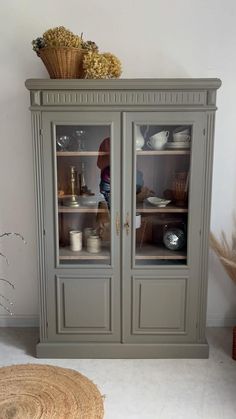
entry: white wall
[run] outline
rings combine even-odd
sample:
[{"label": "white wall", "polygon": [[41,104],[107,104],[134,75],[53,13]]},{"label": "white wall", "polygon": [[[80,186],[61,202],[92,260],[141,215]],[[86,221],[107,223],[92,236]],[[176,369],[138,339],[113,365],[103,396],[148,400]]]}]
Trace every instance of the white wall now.
[{"label": "white wall", "polygon": [[[236,95],[235,73],[236,67],[236,0],[149,0],[145,2],[141,0],[66,0],[40,0],[9,0],[1,2],[0,17],[1,21],[0,56],[1,93],[0,100],[0,191],[1,195],[0,214],[0,231],[18,231],[23,233],[28,243],[25,247],[19,240],[7,239],[1,241],[0,251],[7,253],[10,260],[9,268],[1,259],[0,264],[0,272],[16,284],[16,292],[10,292],[6,286],[3,291],[13,298],[15,315],[11,324],[35,324],[38,315],[35,237],[35,226],[31,134],[30,130],[29,95],[24,86],[25,79],[30,78],[48,77],[43,65],[31,49],[30,41],[50,27],[63,25],[78,33],[83,31],[85,37],[96,41],[102,50],[114,52],[123,61],[123,78],[148,77],[220,77],[224,83],[218,94],[218,108],[216,127],[212,213],[212,230],[218,233],[222,228],[230,232],[233,209],[236,205],[236,167],[235,163],[236,149],[235,112],[234,99]],[[227,277],[215,256],[211,254],[210,263],[208,306],[208,323],[212,325],[231,324],[236,323],[236,287]],[[0,324],[9,324],[9,318],[0,309]]]}]

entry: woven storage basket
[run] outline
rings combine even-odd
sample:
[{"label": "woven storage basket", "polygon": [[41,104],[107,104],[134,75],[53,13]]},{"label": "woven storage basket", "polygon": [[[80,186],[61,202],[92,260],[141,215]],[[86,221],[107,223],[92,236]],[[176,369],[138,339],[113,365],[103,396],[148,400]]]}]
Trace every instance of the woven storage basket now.
[{"label": "woven storage basket", "polygon": [[78,78],[83,78],[83,69],[82,65],[83,57],[85,50],[77,48],[67,47],[47,47],[40,49],[39,54],[38,54],[41,59],[46,67],[51,79],[61,78],[65,79]]}]

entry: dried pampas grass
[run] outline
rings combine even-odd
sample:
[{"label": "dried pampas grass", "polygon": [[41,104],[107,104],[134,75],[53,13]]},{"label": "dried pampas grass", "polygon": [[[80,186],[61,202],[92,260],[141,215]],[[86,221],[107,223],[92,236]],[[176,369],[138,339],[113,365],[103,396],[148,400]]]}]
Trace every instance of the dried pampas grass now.
[{"label": "dried pampas grass", "polygon": [[[212,248],[215,252],[216,254],[219,258],[225,270],[231,279],[236,283],[236,231],[232,234],[231,242],[227,240],[225,232],[222,231],[220,240],[217,239],[213,233],[210,233],[210,244]],[[236,229],[236,217],[234,220],[235,227],[235,231]]]}]

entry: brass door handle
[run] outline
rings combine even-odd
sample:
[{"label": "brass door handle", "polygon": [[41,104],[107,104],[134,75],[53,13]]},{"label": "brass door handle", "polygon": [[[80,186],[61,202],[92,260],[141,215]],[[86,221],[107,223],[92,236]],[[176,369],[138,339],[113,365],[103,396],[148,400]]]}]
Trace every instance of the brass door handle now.
[{"label": "brass door handle", "polygon": [[117,236],[119,236],[120,230],[120,219],[119,214],[117,211],[116,218],[116,232]]},{"label": "brass door handle", "polygon": [[126,221],[124,225],[124,226],[126,230],[126,233],[128,236],[130,228],[129,213],[127,213],[126,217]]}]

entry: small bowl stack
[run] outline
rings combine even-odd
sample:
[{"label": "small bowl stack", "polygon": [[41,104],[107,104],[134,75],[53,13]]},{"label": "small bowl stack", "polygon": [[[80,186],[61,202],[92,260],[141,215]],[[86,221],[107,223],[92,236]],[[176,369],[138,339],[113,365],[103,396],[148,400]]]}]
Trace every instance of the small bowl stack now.
[{"label": "small bowl stack", "polygon": [[173,133],[173,140],[172,142],[168,142],[168,148],[177,149],[183,149],[190,148],[191,135],[190,134],[190,128],[177,128]]}]

